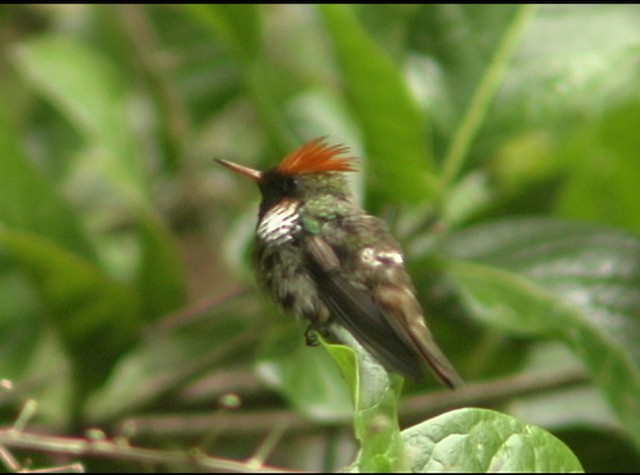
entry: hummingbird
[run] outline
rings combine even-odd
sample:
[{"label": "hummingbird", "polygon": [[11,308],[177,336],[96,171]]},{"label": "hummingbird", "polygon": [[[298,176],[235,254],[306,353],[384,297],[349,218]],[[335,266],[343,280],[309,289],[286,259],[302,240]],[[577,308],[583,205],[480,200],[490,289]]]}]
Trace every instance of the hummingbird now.
[{"label": "hummingbird", "polygon": [[416,380],[422,380],[428,366],[440,382],[451,388],[459,387],[463,380],[437,345],[426,323],[411,280],[405,269],[403,252],[383,220],[368,214],[355,203],[344,173],[356,171],[356,158],[347,155],[349,149],[343,145],[327,145],[325,136],[310,141],[284,157],[278,165],[265,171],[260,171],[221,159],[215,160],[220,164],[255,181],[261,193],[252,257],[259,285],[274,297],[284,310],[308,321],[307,344],[314,343],[313,330],[330,337],[332,325],[341,324],[386,369]]}]

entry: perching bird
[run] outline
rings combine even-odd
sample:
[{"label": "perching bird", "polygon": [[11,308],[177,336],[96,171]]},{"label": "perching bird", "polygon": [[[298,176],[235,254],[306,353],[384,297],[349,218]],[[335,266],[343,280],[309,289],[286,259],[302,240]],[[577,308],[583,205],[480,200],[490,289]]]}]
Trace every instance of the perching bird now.
[{"label": "perching bird", "polygon": [[310,327],[326,335],[331,333],[331,324],[341,324],[388,370],[400,373],[413,379],[423,379],[425,365],[429,367],[441,382],[452,388],[462,384],[462,380],[435,342],[427,326],[411,280],[404,267],[404,258],[400,247],[382,220],[368,214],[354,203],[344,172],[355,172],[355,159],[344,154],[349,150],[343,145],[328,146],[322,137],[311,141],[289,154],[275,167],[263,172],[223,160],[217,160],[220,164],[254,180],[259,186],[262,196],[258,217],[253,255],[258,281],[286,310],[309,321]]}]

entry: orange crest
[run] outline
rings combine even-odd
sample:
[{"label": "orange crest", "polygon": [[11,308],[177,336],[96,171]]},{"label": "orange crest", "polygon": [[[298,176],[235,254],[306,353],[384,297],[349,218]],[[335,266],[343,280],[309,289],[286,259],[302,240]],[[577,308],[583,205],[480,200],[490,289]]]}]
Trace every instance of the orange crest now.
[{"label": "orange crest", "polygon": [[334,145],[330,146],[325,143],[326,137],[321,137],[310,141],[286,156],[277,167],[278,172],[285,175],[291,175],[306,174],[326,172],[349,172],[356,171],[355,164],[355,158],[347,156],[343,156],[349,149],[344,145]]}]

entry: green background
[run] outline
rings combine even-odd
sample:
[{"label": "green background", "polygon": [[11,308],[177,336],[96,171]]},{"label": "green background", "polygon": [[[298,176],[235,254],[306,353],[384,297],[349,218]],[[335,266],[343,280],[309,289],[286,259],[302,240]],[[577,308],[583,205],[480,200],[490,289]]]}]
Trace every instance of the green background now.
[{"label": "green background", "polygon": [[[167,450],[197,447],[211,455],[240,461],[255,455],[275,467],[332,471],[351,463],[355,454],[349,393],[325,350],[304,347],[303,329],[257,293],[247,259],[259,197],[255,186],[214,164],[215,157],[265,169],[310,138],[327,135],[331,143],[345,143],[362,160],[352,184],[363,206],[386,220],[406,250],[408,265],[437,340],[469,384],[456,393],[406,382],[398,415],[404,428],[452,408],[471,406],[490,407],[551,431],[574,451],[586,471],[640,471],[640,9],[635,6],[462,6],[444,5],[284,6],[5,6],[0,6],[0,380],[0,427],[11,427],[29,398],[38,406],[25,428],[80,437],[89,426],[127,437],[132,444]],[[116,458],[82,459],[88,469],[142,470],[146,465]],[[26,450],[36,468],[53,464],[50,458]]]}]

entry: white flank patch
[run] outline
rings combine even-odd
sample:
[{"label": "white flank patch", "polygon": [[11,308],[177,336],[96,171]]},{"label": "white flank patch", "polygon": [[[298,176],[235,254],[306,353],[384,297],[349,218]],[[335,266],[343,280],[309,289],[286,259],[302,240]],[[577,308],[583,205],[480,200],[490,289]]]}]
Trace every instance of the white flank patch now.
[{"label": "white flank patch", "polygon": [[264,216],[260,222],[257,231],[258,237],[263,240],[280,244],[290,241],[295,233],[300,229],[300,225],[298,221],[298,203],[293,201],[283,201],[270,209]]},{"label": "white flank patch", "polygon": [[377,250],[371,247],[366,247],[361,251],[360,256],[363,263],[370,266],[375,267],[379,266],[402,265],[403,263],[403,257],[401,253],[393,250]]}]

